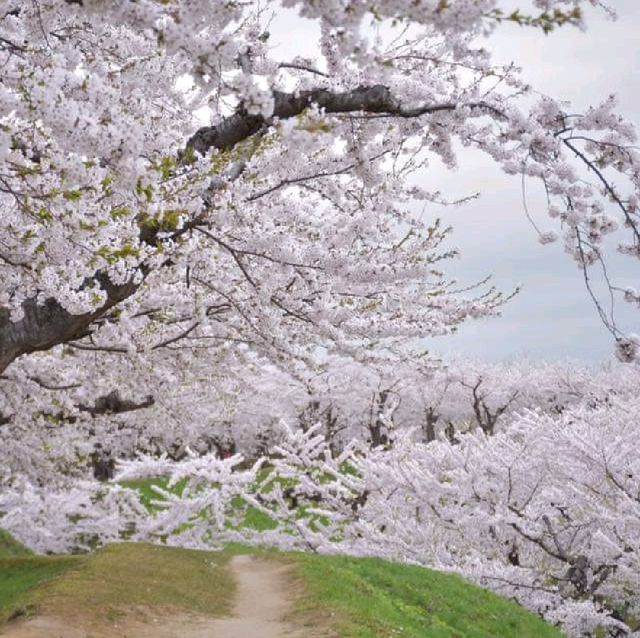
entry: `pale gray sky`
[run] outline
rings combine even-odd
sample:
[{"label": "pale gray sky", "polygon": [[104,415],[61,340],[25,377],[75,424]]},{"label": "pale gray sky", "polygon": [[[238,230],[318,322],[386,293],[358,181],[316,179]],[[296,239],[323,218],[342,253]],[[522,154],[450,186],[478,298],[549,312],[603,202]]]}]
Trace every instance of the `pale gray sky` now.
[{"label": "pale gray sky", "polygon": [[[423,177],[430,189],[440,191],[451,200],[481,190],[481,198],[467,206],[429,211],[454,228],[451,244],[460,249],[463,256],[448,269],[451,275],[468,284],[492,273],[495,286],[508,292],[521,283],[523,291],[505,307],[502,318],[472,322],[464,326],[457,336],[437,339],[427,345],[440,354],[458,353],[477,359],[498,360],[525,355],[534,360],[570,358],[600,360],[610,358],[612,351],[611,338],[599,319],[582,281],[581,273],[563,252],[561,242],[542,247],[524,214],[520,178],[505,176],[481,154],[465,149],[459,156],[460,169],[453,173],[430,169]],[[613,22],[597,11],[589,12],[587,32],[566,28],[545,36],[540,32],[511,25],[503,25],[486,43],[500,63],[514,62],[523,67],[524,77],[537,89],[556,98],[571,101],[577,110],[615,93],[619,98],[621,112],[640,126],[640,39],[637,34],[640,26],[640,0],[612,0],[620,18]],[[314,23],[298,20],[286,12],[270,26],[271,43],[278,45],[278,57],[287,58],[297,54],[314,56],[317,33]],[[608,263],[617,283],[640,288],[640,268],[628,258],[614,257]],[[528,189],[529,210],[543,230],[554,227],[546,215],[541,194],[532,184]],[[616,304],[617,323],[624,329],[640,332],[640,315],[621,301]],[[507,0],[504,4],[518,6],[518,0]]]},{"label": "pale gray sky", "polygon": [[[541,246],[523,212],[521,179],[504,176],[479,155],[464,153],[459,172],[439,175],[440,189],[481,190],[481,199],[469,206],[443,211],[442,216],[454,229],[452,241],[463,253],[454,274],[467,282],[487,273],[494,273],[494,283],[501,289],[507,290],[522,282],[523,292],[510,302],[499,319],[473,322],[464,326],[458,335],[434,342],[433,349],[443,354],[453,351],[482,359],[503,359],[525,354],[534,359],[573,358],[599,360],[609,358],[612,352],[611,337],[600,322],[582,280],[581,273],[565,255],[561,243]],[[514,61],[523,68],[524,77],[539,90],[556,98],[571,101],[578,110],[615,92],[619,99],[620,111],[640,126],[640,37],[640,2],[636,0],[617,0],[612,3],[620,17],[614,23],[595,11],[588,15],[589,30],[564,29],[546,36],[538,32],[513,26],[504,26],[492,38],[492,48],[498,61]],[[618,283],[639,287],[640,267],[628,258],[618,257],[612,250],[608,265]],[[528,189],[529,210],[543,230],[554,226],[546,216],[542,194],[531,185]],[[619,300],[616,304],[616,319],[622,328],[640,333],[640,315],[627,304]]]}]

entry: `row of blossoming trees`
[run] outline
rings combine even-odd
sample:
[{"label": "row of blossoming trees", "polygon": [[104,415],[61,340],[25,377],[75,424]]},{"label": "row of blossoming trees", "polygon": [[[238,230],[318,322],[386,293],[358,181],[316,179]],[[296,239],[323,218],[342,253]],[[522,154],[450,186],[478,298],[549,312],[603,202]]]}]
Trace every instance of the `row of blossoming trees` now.
[{"label": "row of blossoming trees", "polygon": [[[303,1],[269,2],[269,10],[317,31],[317,54],[312,58],[292,57],[270,40],[271,14],[259,3],[205,0],[0,0],[0,522],[37,550],[65,551],[125,537],[207,546],[235,536],[258,540],[256,532],[242,528],[245,507],[257,508],[272,519],[272,529],[258,536],[264,542],[317,550],[374,554],[454,569],[518,599],[576,635],[601,628],[612,635],[632,633],[637,612],[638,487],[636,379],[639,339],[621,331],[591,288],[590,270],[604,267],[611,295],[637,306],[640,298],[634,289],[617,285],[604,263],[612,244],[635,265],[640,249],[638,198],[640,166],[633,127],[616,113],[613,98],[580,113],[530,91],[514,66],[495,66],[487,49],[492,31],[507,22],[544,30],[583,25],[583,10],[600,0],[524,0],[520,10],[508,13],[499,0]],[[440,363],[420,353],[419,340],[449,334],[465,321],[498,314],[507,299],[480,279],[475,287],[461,286],[446,274],[453,254],[442,247],[448,231],[428,211],[443,196],[420,185],[434,161],[455,168],[456,148],[475,147],[508,173],[543,183],[553,230],[538,233],[545,245],[560,235],[614,341],[617,357],[631,365],[606,372]],[[165,510],[151,517],[133,492],[112,479],[170,476],[187,488],[163,493]]]},{"label": "row of blossoming trees", "polygon": [[[204,547],[233,539],[309,550],[374,555],[458,571],[562,624],[571,636],[606,628],[611,635],[628,635],[637,628],[640,521],[640,490],[638,370],[625,364],[598,369],[566,364],[476,364],[464,361],[415,374],[415,366],[374,368],[341,359],[323,362],[323,371],[303,380],[277,370],[260,370],[223,396],[211,395],[200,419],[166,431],[158,426],[163,414],[157,406],[66,423],[22,433],[6,428],[1,460],[7,471],[0,507],[6,513],[1,523],[30,545],[40,550],[68,551],[126,537]],[[139,504],[136,493],[119,485],[122,479],[155,479],[162,476],[186,488],[177,492],[157,488],[162,510],[152,516]],[[105,484],[89,480],[96,470],[103,471],[107,451],[109,460],[120,460],[115,480]],[[257,531],[242,524],[250,506],[269,517],[269,531]]]}]

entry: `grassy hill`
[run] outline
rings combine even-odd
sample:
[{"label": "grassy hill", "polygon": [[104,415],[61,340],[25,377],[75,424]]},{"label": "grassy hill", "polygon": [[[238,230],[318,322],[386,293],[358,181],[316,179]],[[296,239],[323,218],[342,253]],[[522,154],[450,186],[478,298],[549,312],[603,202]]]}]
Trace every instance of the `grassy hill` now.
[{"label": "grassy hill", "polygon": [[458,577],[413,566],[394,564],[380,560],[255,550],[232,545],[222,552],[203,552],[176,548],[127,543],[112,545],[86,556],[34,556],[3,533],[0,548],[0,624],[16,617],[38,613],[61,615],[69,619],[80,614],[104,621],[115,621],[133,607],[141,614],[170,609],[219,616],[228,614],[234,595],[234,583],[226,569],[227,561],[236,553],[256,552],[269,559],[291,565],[296,590],[295,614],[301,623],[312,627],[314,618],[332,618],[332,634],[345,638],[371,638],[394,636],[406,638],[558,638],[561,634],[516,604],[470,584]]},{"label": "grassy hill", "polygon": [[35,556],[3,530],[0,530],[0,628],[7,620],[32,613],[35,609],[35,599],[31,593],[37,586],[50,580],[72,566],[77,559],[69,556],[51,557]]},{"label": "grassy hill", "polygon": [[32,556],[33,554],[30,550],[18,542],[9,534],[4,530],[0,528],[0,558],[3,558],[15,556]]},{"label": "grassy hill", "polygon": [[526,638],[559,638],[561,633],[515,603],[469,583],[456,575],[442,573],[415,566],[392,563],[378,559],[309,555],[295,556],[307,595],[298,603],[301,614],[330,609],[336,614],[338,634],[342,638],[368,638],[394,636],[406,638]]}]

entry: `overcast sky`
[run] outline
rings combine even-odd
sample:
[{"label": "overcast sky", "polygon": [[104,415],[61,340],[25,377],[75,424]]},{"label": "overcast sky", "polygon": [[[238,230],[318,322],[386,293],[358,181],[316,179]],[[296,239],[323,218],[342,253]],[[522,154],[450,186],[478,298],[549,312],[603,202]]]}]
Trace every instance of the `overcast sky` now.
[{"label": "overcast sky", "polygon": [[[520,179],[502,175],[484,156],[465,149],[459,158],[460,168],[455,173],[431,170],[422,177],[432,190],[439,190],[450,199],[480,191],[482,198],[466,206],[430,211],[454,228],[450,244],[460,249],[462,256],[449,270],[451,275],[468,284],[492,273],[495,286],[507,292],[522,283],[523,291],[505,307],[502,318],[476,321],[462,327],[458,335],[434,340],[428,346],[440,354],[458,353],[469,357],[490,360],[502,360],[524,355],[536,360],[570,359],[607,360],[612,354],[611,337],[602,325],[582,281],[581,273],[563,252],[561,242],[542,247],[524,214]],[[614,23],[596,11],[588,13],[588,31],[566,28],[546,36],[537,31],[510,25],[502,26],[487,43],[498,62],[514,62],[523,68],[525,79],[541,92],[573,103],[575,111],[599,101],[614,93],[619,97],[620,111],[640,126],[640,37],[640,0],[611,0],[620,17]],[[308,46],[316,40],[312,25],[285,17],[271,25],[272,43],[283,42],[277,53],[284,59],[289,52],[314,55]],[[614,256],[608,264],[618,283],[640,288],[640,268],[628,258],[618,258]],[[527,191],[530,211],[543,231],[554,226],[546,215],[541,195],[532,184]],[[616,321],[624,329],[640,332],[640,317],[626,304],[616,303]],[[509,0],[504,4],[518,6],[517,0]]]},{"label": "overcast sky", "polygon": [[[523,291],[510,302],[500,319],[474,322],[463,326],[459,335],[434,343],[434,349],[442,353],[452,350],[482,359],[503,359],[525,354],[534,359],[574,358],[600,360],[611,356],[611,338],[600,322],[578,270],[563,252],[561,243],[541,246],[523,211],[520,179],[504,176],[480,156],[461,156],[461,167],[457,174],[440,174],[443,193],[448,189],[481,188],[481,199],[469,206],[444,211],[443,216],[454,228],[452,242],[463,252],[455,274],[465,281],[486,273],[493,273],[495,285],[504,290],[523,283]],[[579,109],[615,93],[619,98],[620,112],[640,125],[640,37],[640,2],[636,0],[613,0],[620,18],[614,23],[595,11],[588,15],[588,32],[565,28],[548,36],[529,29],[505,26],[491,38],[497,61],[506,62],[513,60],[523,68],[525,79],[542,92],[573,103]],[[629,258],[617,257],[613,252],[608,264],[617,282],[638,287],[640,270]],[[625,329],[640,332],[638,312],[619,300],[615,306],[617,322]],[[546,215],[542,196],[537,196],[532,183],[528,191],[529,209],[542,229],[553,227]]]}]

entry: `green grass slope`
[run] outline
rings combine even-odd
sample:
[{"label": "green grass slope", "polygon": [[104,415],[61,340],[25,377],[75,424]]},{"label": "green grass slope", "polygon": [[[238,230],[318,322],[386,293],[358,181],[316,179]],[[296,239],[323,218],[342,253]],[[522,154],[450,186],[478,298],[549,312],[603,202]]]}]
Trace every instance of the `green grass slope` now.
[{"label": "green grass slope", "polygon": [[34,613],[36,609],[36,600],[33,595],[34,588],[52,579],[72,567],[78,558],[69,556],[55,557],[24,556],[20,557],[13,556],[9,557],[0,557],[0,626],[6,621],[23,616],[28,616]]},{"label": "green grass slope", "polygon": [[25,556],[32,555],[31,551],[12,537],[9,533],[2,529],[0,529],[0,558],[12,556]]},{"label": "green grass slope", "polygon": [[0,529],[0,625],[7,620],[29,614],[35,609],[33,603],[29,596],[29,592],[37,585],[50,579],[59,574],[72,565],[74,561],[74,557],[46,557],[36,556],[29,550],[18,542],[4,530]]},{"label": "green grass slope", "polygon": [[303,617],[324,617],[334,613],[337,635],[341,638],[375,638],[382,637],[425,638],[561,638],[561,633],[515,603],[471,584],[456,575],[442,573],[415,566],[391,563],[377,559],[309,555],[295,555],[297,571],[302,579],[305,593],[296,606]]},{"label": "green grass slope", "polygon": [[28,615],[35,609],[34,602],[30,594],[36,585],[41,584],[60,574],[73,565],[77,558],[69,556],[58,557],[46,556],[36,556],[4,530],[0,529],[0,625],[8,620],[21,616]]}]

